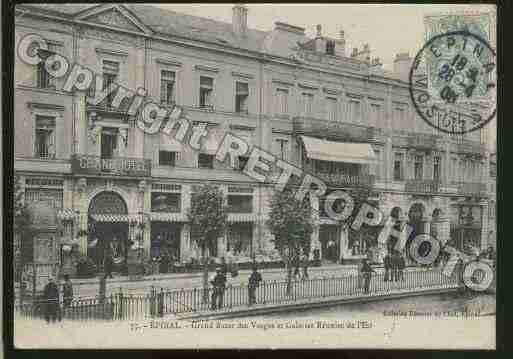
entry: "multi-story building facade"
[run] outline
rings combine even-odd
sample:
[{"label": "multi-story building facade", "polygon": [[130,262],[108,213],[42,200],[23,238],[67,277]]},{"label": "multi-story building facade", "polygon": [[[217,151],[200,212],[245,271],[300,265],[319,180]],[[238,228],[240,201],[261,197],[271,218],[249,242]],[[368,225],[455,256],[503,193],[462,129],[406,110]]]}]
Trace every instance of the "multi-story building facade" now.
[{"label": "multi-story building facade", "polygon": [[[406,54],[397,55],[393,74],[383,70],[378,59],[371,59],[369,45],[346,54],[344,32],[336,39],[324,37],[318,24],[316,38],[307,38],[304,28],[278,22],[268,33],[247,28],[247,8],[235,5],[232,24],[180,14],[145,5],[58,5],[20,5],[16,11],[16,43],[29,32],[41,35],[53,51],[102,75],[107,84],[115,82],[131,90],[146,88],[149,97],[164,104],[178,104],[192,123],[207,123],[209,134],[199,152],[162,134],[147,134],[136,127],[134,117],[111,106],[114,94],[95,106],[86,101],[91,91],[63,92],[63,79],[52,79],[41,66],[31,66],[15,59],[15,171],[21,176],[26,201],[43,201],[58,209],[65,230],[55,244],[74,240],[80,252],[93,256],[99,242],[112,240],[116,256],[122,260],[130,255],[129,240],[139,240],[147,254],[157,255],[163,242],[167,243],[177,260],[184,262],[200,255],[191,237],[186,215],[195,186],[208,182],[219,186],[226,193],[229,210],[227,234],[210,251],[213,256],[225,256],[227,252],[248,260],[254,256],[273,257],[274,247],[271,234],[266,225],[274,183],[256,181],[213,157],[225,133],[229,132],[325,180],[330,191],[358,187],[370,189],[370,199],[383,213],[413,224],[417,230],[431,233],[462,248],[468,245],[485,248],[488,231],[488,206],[485,183],[489,169],[488,153],[483,144],[483,130],[456,137],[442,134],[425,123],[416,113],[409,98],[407,76],[412,59]],[[364,258],[369,248],[365,238],[324,215],[322,200],[313,202],[316,228],[312,236],[312,248],[324,261],[349,261]],[[238,158],[241,167],[247,158]]]}]

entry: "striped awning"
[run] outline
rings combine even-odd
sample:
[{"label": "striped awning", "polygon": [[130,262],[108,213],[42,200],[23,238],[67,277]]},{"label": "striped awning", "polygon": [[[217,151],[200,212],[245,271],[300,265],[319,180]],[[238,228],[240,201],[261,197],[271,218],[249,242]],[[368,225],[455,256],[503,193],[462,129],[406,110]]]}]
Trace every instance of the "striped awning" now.
[{"label": "striped awning", "polygon": [[257,220],[257,216],[256,214],[248,213],[229,213],[228,216],[227,221],[230,222],[256,222]]},{"label": "striped awning", "polygon": [[127,222],[136,221],[141,219],[141,216],[136,214],[130,214],[132,215],[126,214],[98,214],[94,215],[91,215],[92,219],[96,221],[97,222],[108,222],[112,223],[119,222]]},{"label": "striped awning", "polygon": [[62,209],[57,212],[57,218],[61,220],[73,220],[76,216],[77,215],[74,210],[70,209]]},{"label": "striped awning", "polygon": [[188,221],[186,215],[181,213],[158,212],[151,212],[150,215],[150,220],[152,221],[169,222],[186,222]]}]

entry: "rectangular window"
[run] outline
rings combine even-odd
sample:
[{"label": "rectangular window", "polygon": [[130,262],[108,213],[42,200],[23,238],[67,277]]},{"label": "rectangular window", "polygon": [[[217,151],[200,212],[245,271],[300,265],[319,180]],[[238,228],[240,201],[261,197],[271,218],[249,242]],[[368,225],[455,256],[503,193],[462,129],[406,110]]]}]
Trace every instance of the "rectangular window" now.
[{"label": "rectangular window", "polygon": [[277,88],[279,89],[276,89],[276,113],[281,114],[283,115],[288,113],[288,101],[289,91],[286,89]]},{"label": "rectangular window", "polygon": [[168,151],[161,151],[163,150],[159,151],[159,165],[164,166],[172,166],[174,167],[176,163],[176,152]]},{"label": "rectangular window", "polygon": [[371,104],[371,111],[370,126],[376,127],[380,127],[381,117],[381,106],[377,104]]},{"label": "rectangular window", "polygon": [[151,211],[156,212],[181,212],[181,194],[179,193],[151,192]]},{"label": "rectangular window", "polygon": [[53,208],[62,208],[63,202],[63,190],[61,189],[32,188],[27,188],[25,191],[25,202],[28,204],[36,202],[43,202]]},{"label": "rectangular window", "polygon": [[55,87],[54,83],[54,79],[48,73],[45,68],[45,64],[44,62],[40,62],[37,66],[37,87],[42,88],[53,88]]},{"label": "rectangular window", "polygon": [[414,179],[418,180],[422,180],[423,178],[423,165],[424,159],[422,155],[416,155],[414,161]]},{"label": "rectangular window", "polygon": [[335,55],[335,41],[331,40],[327,40],[326,45],[326,54],[331,55]]},{"label": "rectangular window", "polygon": [[253,195],[228,195],[228,211],[232,213],[253,213],[253,208],[252,204],[253,200]]},{"label": "rectangular window", "polygon": [[238,113],[248,113],[248,102],[249,92],[248,83],[238,82],[236,82],[236,91],[235,100],[236,106],[235,111]]},{"label": "rectangular window", "polygon": [[280,159],[285,160],[285,161],[288,160],[288,150],[287,152],[288,146],[288,141],[283,139],[276,139],[277,148],[278,152],[277,155],[278,155]]},{"label": "rectangular window", "polygon": [[326,98],[327,106],[328,118],[326,118],[330,121],[336,121],[337,119],[338,113],[337,109],[338,105],[337,99],[333,97],[328,97]]},{"label": "rectangular window", "polygon": [[249,157],[245,156],[239,156],[238,158],[238,162],[239,170],[242,171],[246,165],[248,161]]},{"label": "rectangular window", "polygon": [[46,159],[51,158],[55,158],[55,118],[48,116],[36,116],[35,133],[35,157]]},{"label": "rectangular window", "polygon": [[[45,65],[45,61],[39,63],[36,67],[36,86],[40,88],[51,88],[55,89],[55,78],[49,75],[49,74],[46,70]],[[44,51],[48,55],[57,53],[56,45],[48,44],[48,51]]]},{"label": "rectangular window", "polygon": [[103,127],[101,134],[101,158],[109,159],[114,157],[117,148],[118,140],[118,134],[119,132],[117,128],[113,128]]},{"label": "rectangular window", "polygon": [[395,153],[394,156],[394,181],[401,181],[404,179],[403,166],[404,158],[404,154],[402,153]]},{"label": "rectangular window", "polygon": [[161,70],[160,77],[161,81],[160,82],[160,91],[161,103],[168,104],[172,104],[174,101],[174,92],[175,76],[175,72],[166,70]]},{"label": "rectangular window", "polygon": [[357,123],[361,122],[361,103],[358,101],[352,100],[350,101],[349,101],[350,121],[353,122],[357,122]]},{"label": "rectangular window", "polygon": [[306,116],[311,116],[313,113],[313,105],[314,95],[311,93],[302,93],[303,109],[303,115]]},{"label": "rectangular window", "polygon": [[[111,86],[115,86],[115,83],[117,80],[119,72],[119,63],[114,61],[103,60],[103,89],[105,90]],[[106,100],[107,105],[110,105],[115,96],[116,92],[115,90],[108,95]]]},{"label": "rectangular window", "polygon": [[213,109],[212,97],[213,95],[213,82],[214,82],[213,78],[204,76],[200,76],[200,102],[199,104],[201,108],[209,108]]},{"label": "rectangular window", "polygon": [[433,179],[436,181],[440,180],[441,176],[441,157],[437,156],[434,157],[433,168]]},{"label": "rectangular window", "polygon": [[235,256],[250,257],[252,256],[252,251],[253,223],[236,223],[229,225],[227,233],[227,237],[226,250]]},{"label": "rectangular window", "polygon": [[198,156],[198,168],[204,168],[213,169],[213,165],[214,155],[199,153]]}]

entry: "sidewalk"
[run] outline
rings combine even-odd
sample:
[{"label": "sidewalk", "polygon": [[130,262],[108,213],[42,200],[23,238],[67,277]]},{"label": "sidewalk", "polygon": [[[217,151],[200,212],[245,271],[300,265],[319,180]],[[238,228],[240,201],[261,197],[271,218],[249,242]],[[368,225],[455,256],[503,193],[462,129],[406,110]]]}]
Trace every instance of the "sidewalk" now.
[{"label": "sidewalk", "polygon": [[[202,278],[204,272],[196,272],[192,273],[177,273],[155,274],[140,277],[139,279],[131,278],[128,276],[123,276],[117,275],[112,279],[108,279],[108,284],[133,282],[135,283],[143,281],[157,281],[171,279],[179,279]],[[348,273],[352,271],[357,271],[357,265],[355,264],[342,265],[338,264],[331,264],[318,267],[309,267],[308,271],[311,276],[316,276],[322,272],[333,272],[331,273],[341,272]],[[73,285],[85,285],[92,284],[97,285],[99,280],[97,276],[92,278],[84,278],[72,279]],[[270,273],[285,273],[285,268],[273,268],[271,269],[263,269],[258,271],[263,275]],[[239,270],[239,277],[249,277],[252,270],[248,269],[246,270]],[[209,271],[209,276],[213,275],[214,271]],[[379,270],[379,267],[375,268]]]}]

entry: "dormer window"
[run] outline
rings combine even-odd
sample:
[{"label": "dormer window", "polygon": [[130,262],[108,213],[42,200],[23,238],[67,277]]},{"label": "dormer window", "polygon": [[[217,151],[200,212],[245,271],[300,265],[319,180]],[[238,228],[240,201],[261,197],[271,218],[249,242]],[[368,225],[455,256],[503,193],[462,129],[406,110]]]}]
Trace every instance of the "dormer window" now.
[{"label": "dormer window", "polygon": [[335,55],[335,41],[331,40],[327,40],[326,45],[326,54],[331,55]]}]

